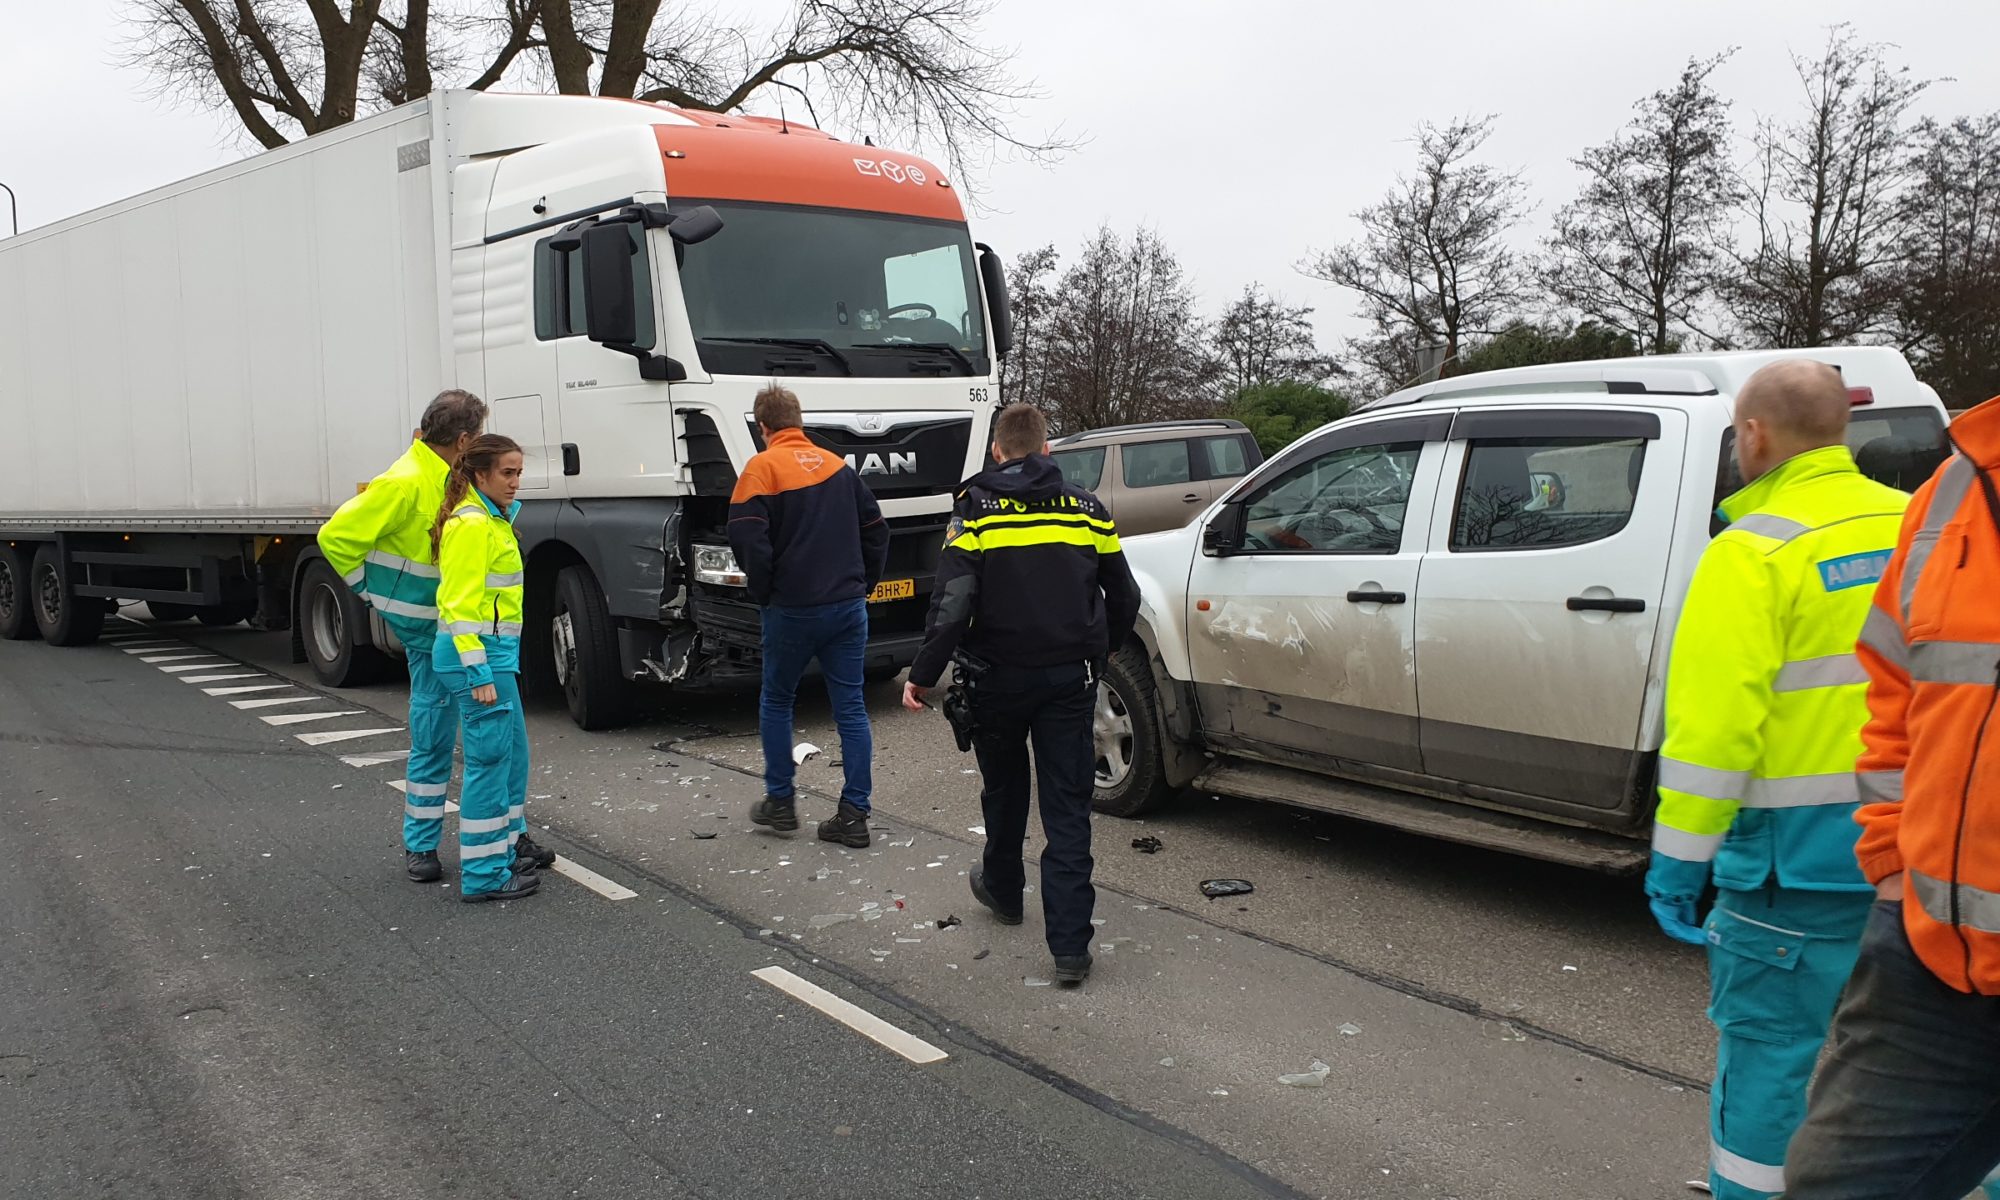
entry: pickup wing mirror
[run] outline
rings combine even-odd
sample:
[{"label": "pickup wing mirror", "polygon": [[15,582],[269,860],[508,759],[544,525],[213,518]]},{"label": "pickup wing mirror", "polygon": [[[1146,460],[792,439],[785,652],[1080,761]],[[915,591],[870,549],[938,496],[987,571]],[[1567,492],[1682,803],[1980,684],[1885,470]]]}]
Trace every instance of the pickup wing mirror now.
[{"label": "pickup wing mirror", "polygon": [[1246,508],[1241,501],[1225,504],[1203,530],[1202,537],[1203,553],[1210,556],[1225,556],[1241,550],[1246,525]]}]

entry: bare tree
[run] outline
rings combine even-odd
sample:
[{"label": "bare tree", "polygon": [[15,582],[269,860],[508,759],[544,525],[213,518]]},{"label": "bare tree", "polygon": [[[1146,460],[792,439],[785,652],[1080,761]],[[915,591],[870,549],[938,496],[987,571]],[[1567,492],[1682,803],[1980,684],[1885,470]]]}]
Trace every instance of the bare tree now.
[{"label": "bare tree", "polygon": [[1555,301],[1589,320],[1630,336],[1644,353],[1669,353],[1695,332],[1699,312],[1716,287],[1718,270],[1729,254],[1729,217],[1743,195],[1729,159],[1729,105],[1709,85],[1709,77],[1733,51],[1688,62],[1676,84],[1636,103],[1636,115],[1614,138],[1571,161],[1587,178],[1580,195],[1558,212],[1539,275]]},{"label": "bare tree", "polygon": [[1211,410],[1213,363],[1204,350],[1206,330],[1197,313],[1195,295],[1179,262],[1152,231],[1140,229],[1128,244],[1107,226],[1100,229],[1057,285],[1046,325],[1045,408],[1057,430],[1069,432],[1110,425],[1204,414]]},{"label": "bare tree", "polygon": [[1018,104],[1040,94],[1013,76],[1005,53],[984,46],[978,36],[995,0],[797,0],[785,21],[762,29],[697,6],[675,6],[662,16],[662,0],[138,0],[127,0],[135,20],[128,59],[154,74],[162,94],[229,111],[265,147],[341,125],[369,111],[415,98],[440,85],[484,89],[515,76],[562,93],[626,97],[719,112],[736,111],[776,90],[795,93],[816,123],[823,107],[830,122],[864,131],[898,133],[939,151],[961,175],[967,159],[996,142],[1032,156],[1056,155],[1073,144],[1055,136],[1033,141],[1010,131]]},{"label": "bare tree", "polygon": [[1226,403],[1249,388],[1275,382],[1318,382],[1338,372],[1335,362],[1317,348],[1310,307],[1290,305],[1253,283],[1226,309],[1214,328],[1213,347],[1218,363],[1221,398]]},{"label": "bare tree", "polygon": [[1458,356],[1468,335],[1488,332],[1519,305],[1527,291],[1524,271],[1505,237],[1527,211],[1520,174],[1472,161],[1491,133],[1494,116],[1479,119],[1462,118],[1443,128],[1425,122],[1417,130],[1418,165],[1415,173],[1401,176],[1382,200],[1354,214],[1362,227],[1362,238],[1309,257],[1301,268],[1307,274],[1358,294],[1359,315],[1371,324],[1373,333],[1352,343],[1353,356],[1389,383],[1413,375],[1418,351],[1442,345],[1448,364]]},{"label": "bare tree", "polygon": [[2000,393],[2000,112],[1946,122],[1926,121],[1917,128],[1913,156],[1915,180],[1902,205],[1903,223],[1896,247],[1900,262],[1894,276],[1893,336],[1926,381],[1935,386],[1950,406],[1965,406]]},{"label": "bare tree", "polygon": [[1751,210],[1759,232],[1755,250],[1741,258],[1727,295],[1743,340],[1776,347],[1818,346],[1851,341],[1881,333],[1893,296],[1886,280],[1896,261],[1901,189],[1910,176],[1909,159],[1900,145],[1906,111],[1930,81],[1913,78],[1907,68],[1890,66],[1881,45],[1857,42],[1850,26],[1835,25],[1819,59],[1793,58],[1806,98],[1805,111],[1790,124],[1767,120],[1757,129],[1756,190]]},{"label": "bare tree", "polygon": [[1027,402],[1046,409],[1049,353],[1049,329],[1054,303],[1053,282],[1059,258],[1053,244],[1019,254],[1009,275],[1008,284],[1013,322],[1013,344],[1000,363],[1000,390],[1002,403]]}]

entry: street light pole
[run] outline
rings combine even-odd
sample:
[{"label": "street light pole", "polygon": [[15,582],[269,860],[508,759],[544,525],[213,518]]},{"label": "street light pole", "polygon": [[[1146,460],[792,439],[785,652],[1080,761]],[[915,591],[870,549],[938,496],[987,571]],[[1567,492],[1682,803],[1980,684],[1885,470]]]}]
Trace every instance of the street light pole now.
[{"label": "street light pole", "polygon": [[19,234],[18,220],[18,203],[12,188],[0,181],[0,189],[4,189],[8,194],[10,205],[10,219],[14,236]]}]

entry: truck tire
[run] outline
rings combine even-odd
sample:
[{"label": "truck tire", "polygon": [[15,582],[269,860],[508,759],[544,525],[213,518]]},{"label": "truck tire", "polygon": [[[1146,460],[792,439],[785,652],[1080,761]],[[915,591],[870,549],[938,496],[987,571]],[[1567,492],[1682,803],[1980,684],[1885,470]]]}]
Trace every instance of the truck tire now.
[{"label": "truck tire", "polygon": [[61,646],[78,646],[94,643],[100,635],[107,613],[103,602],[93,598],[79,598],[69,593],[62,581],[57,549],[54,545],[43,545],[35,554],[30,571],[32,607],[40,635],[49,643]]},{"label": "truck tire", "polygon": [[359,599],[324,559],[313,559],[303,570],[297,602],[297,616],[307,657],[317,677],[329,687],[352,687],[379,681],[392,674],[393,664],[389,657],[373,646],[355,645],[354,638],[367,627],[367,614]]},{"label": "truck tire", "polygon": [[29,559],[16,547],[0,544],[0,640],[29,640],[41,636],[32,614]]},{"label": "truck tire", "polygon": [[599,586],[586,566],[572,564],[558,573],[555,601],[550,618],[550,648],[557,678],[573,722],[584,730],[609,729],[630,721],[632,714],[630,687],[622,676],[616,630]]},{"label": "truck tire", "polygon": [[202,606],[194,610],[195,616],[204,627],[225,627],[239,624],[255,614],[255,604],[246,605],[239,601],[210,606]]},{"label": "truck tire", "polygon": [[1142,645],[1127,645],[1112,656],[1100,681],[1093,717],[1093,732],[1097,752],[1093,807],[1097,812],[1120,817],[1135,817],[1155,809],[1172,796],[1174,790],[1166,784],[1155,685],[1148,656]]},{"label": "truck tire", "polygon": [[151,616],[155,622],[175,622],[187,620],[197,615],[197,606],[191,604],[168,602],[148,601],[147,606]]}]

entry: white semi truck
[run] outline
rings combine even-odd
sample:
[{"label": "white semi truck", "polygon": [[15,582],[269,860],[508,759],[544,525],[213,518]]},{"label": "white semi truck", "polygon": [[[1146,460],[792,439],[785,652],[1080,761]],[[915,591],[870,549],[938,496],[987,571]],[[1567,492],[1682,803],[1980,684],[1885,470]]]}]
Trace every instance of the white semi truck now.
[{"label": "white semi truck", "polygon": [[607,727],[627,716],[631,685],[755,678],[759,623],[723,534],[735,474],[758,447],[751,398],[773,378],[800,394],[810,437],[852,463],[874,490],[893,529],[888,575],[871,600],[870,674],[891,675],[914,657],[953,489],[984,457],[1010,319],[999,257],[970,239],[958,190],[934,164],[786,122],[611,99],[447,92],[0,243],[0,636],[87,644],[118,602],[147,601],[155,615],[291,628],[295,655],[336,686],[378,675],[401,649],[320,557],[312,536],[325,517],[405,448],[424,404],[447,386],[475,391],[528,454],[519,531],[527,564],[527,682],[562,693],[580,726]]}]

